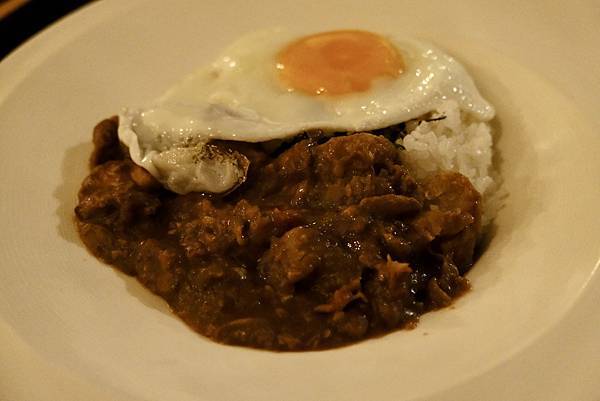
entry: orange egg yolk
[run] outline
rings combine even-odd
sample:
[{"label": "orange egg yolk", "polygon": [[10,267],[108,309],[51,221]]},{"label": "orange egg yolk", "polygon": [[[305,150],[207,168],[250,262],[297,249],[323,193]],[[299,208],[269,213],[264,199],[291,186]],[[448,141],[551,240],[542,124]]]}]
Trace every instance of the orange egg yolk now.
[{"label": "orange egg yolk", "polygon": [[282,83],[290,91],[296,90],[313,95],[327,94],[332,95],[341,95],[356,92],[363,92],[369,89],[373,80],[384,77],[396,78],[404,71],[404,64],[401,54],[391,43],[381,36],[369,32],[356,30],[341,30],[316,34],[302,38],[290,44],[278,54],[277,65]]}]

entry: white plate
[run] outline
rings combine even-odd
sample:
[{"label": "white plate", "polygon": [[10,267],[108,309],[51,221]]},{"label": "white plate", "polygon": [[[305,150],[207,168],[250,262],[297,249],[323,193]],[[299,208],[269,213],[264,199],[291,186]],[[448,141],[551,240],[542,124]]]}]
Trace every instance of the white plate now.
[{"label": "white plate", "polygon": [[[9,400],[373,400],[593,400],[600,396],[597,380],[600,375],[600,278],[594,274],[600,252],[600,125],[596,114],[600,99],[598,7],[594,1],[569,3],[568,7],[546,2],[422,2],[353,0],[305,3],[289,0],[266,1],[259,4],[241,1],[170,2],[159,1],[99,2],[57,23],[0,63],[0,181],[2,188],[0,247],[0,398]],[[217,345],[195,334],[169,312],[163,302],[142,289],[138,283],[98,263],[79,244],[71,219],[77,189],[85,173],[93,124],[123,107],[154,97],[183,74],[212,59],[218,50],[241,34],[274,25],[299,27],[316,31],[345,27],[406,34],[432,40],[468,66],[485,96],[497,106],[500,135],[497,143],[508,197],[491,244],[470,275],[474,289],[449,309],[426,315],[416,330],[403,331],[333,351],[279,354]]]}]

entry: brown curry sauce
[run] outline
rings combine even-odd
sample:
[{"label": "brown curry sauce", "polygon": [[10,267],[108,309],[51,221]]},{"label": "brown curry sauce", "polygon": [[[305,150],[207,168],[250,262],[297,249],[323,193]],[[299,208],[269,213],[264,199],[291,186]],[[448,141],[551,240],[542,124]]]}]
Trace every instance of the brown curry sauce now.
[{"label": "brown curry sauce", "polygon": [[227,195],[193,193],[181,196],[166,190],[146,171],[133,163],[118,139],[116,117],[102,121],[95,129],[90,175],[83,181],[75,214],[81,240],[96,257],[130,275],[168,302],[172,310],[196,331],[218,342],[276,350],[306,350],[331,348],[416,324],[420,314],[445,306],[470,287],[463,275],[472,266],[474,250],[480,232],[481,208],[480,196],[466,177],[445,171],[418,183],[400,161],[397,147],[383,135],[357,133],[326,138],[315,136],[300,140],[285,149],[268,152],[259,144],[219,143],[245,155],[251,162],[246,182]]}]

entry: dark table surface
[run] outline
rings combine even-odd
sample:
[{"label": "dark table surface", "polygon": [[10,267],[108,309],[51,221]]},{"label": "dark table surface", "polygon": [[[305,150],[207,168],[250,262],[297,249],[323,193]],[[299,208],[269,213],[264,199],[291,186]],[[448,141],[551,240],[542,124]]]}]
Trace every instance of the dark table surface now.
[{"label": "dark table surface", "polygon": [[[12,51],[36,33],[57,20],[74,10],[91,1],[89,0],[29,0],[1,19],[0,20],[0,60],[4,58]],[[0,5],[5,2],[0,1]]]}]

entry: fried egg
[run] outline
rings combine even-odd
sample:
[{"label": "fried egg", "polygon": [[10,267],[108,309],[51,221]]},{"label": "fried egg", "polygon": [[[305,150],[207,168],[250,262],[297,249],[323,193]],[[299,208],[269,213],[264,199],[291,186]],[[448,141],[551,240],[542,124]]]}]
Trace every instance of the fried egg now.
[{"label": "fried egg", "polygon": [[145,108],[126,108],[120,113],[119,138],[128,146],[132,160],[147,170],[170,190],[182,194],[194,191],[223,193],[244,181],[248,161],[241,155],[206,145],[213,140],[256,142],[290,138],[302,132],[317,129],[327,132],[352,132],[369,131],[401,123],[433,111],[445,100],[453,100],[476,121],[487,121],[494,117],[494,109],[479,93],[468,73],[456,60],[434,46],[417,40],[356,30],[341,30],[302,36],[285,30],[275,29],[246,35],[225,49],[213,63],[194,72]]}]

